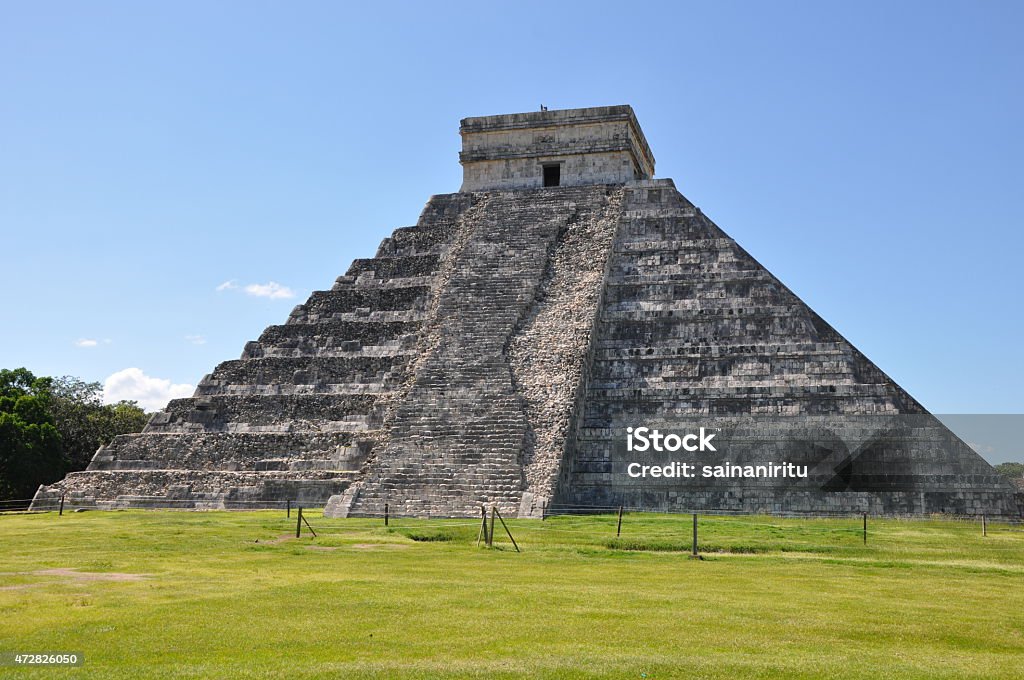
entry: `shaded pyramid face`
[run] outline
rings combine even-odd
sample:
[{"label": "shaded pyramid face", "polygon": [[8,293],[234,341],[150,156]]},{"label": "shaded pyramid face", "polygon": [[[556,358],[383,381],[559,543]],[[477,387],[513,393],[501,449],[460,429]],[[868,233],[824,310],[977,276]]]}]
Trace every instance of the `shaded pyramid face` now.
[{"label": "shaded pyramid face", "polygon": [[[316,292],[281,325],[269,327],[236,361],[224,362],[202,381],[193,398],[173,401],[141,434],[120,437],[98,452],[89,469],[39,491],[35,504],[42,506],[65,494],[72,505],[221,507],[282,504],[287,500],[326,505],[328,515],[375,515],[478,515],[481,504],[496,504],[503,513],[536,516],[545,508],[639,507],[664,510],[1017,514],[1013,491],[993,470],[684,198],[669,180],[651,180],[654,162],[630,107],[605,107],[463,120],[465,191],[431,198],[416,226],[397,230],[372,259],[357,260],[329,291]],[[807,467],[805,478],[636,479],[626,472],[630,462],[722,463],[785,461]],[[625,449],[627,427],[714,428],[720,451],[684,456],[639,456]]]},{"label": "shaded pyramid face", "polygon": [[[669,510],[726,510],[744,512],[862,512],[908,514],[936,512],[1014,514],[1020,511],[1010,489],[990,466],[939,422],[666,181],[629,183],[609,263],[575,434],[561,469],[556,503],[571,508],[628,506]],[[717,452],[660,454],[626,450],[626,428],[642,426],[667,432],[693,432],[702,427],[718,434]],[[774,462],[799,464],[807,469],[807,478],[703,478],[699,474],[705,465],[756,466]],[[629,463],[665,465],[674,460],[697,465],[698,476],[692,479],[630,478]]]}]

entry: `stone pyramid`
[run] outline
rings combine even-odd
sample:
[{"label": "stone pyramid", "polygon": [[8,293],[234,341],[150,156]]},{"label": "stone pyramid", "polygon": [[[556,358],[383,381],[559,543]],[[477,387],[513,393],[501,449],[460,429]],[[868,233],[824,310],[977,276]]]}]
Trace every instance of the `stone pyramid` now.
[{"label": "stone pyramid", "polygon": [[[1018,501],[1008,483],[679,193],[670,179],[653,180],[654,159],[630,106],[614,106],[463,119],[462,191],[430,198],[416,226],[397,229],[372,259],[357,260],[330,290],[314,292],[282,325],[271,326],[235,360],[222,363],[202,380],[193,398],[172,401],[140,434],[123,436],[98,451],[88,469],[36,493],[36,508],[65,495],[69,504],[108,506],[247,507],[284,503],[322,504],[334,516],[379,514],[451,516],[477,515],[483,503],[510,515],[536,516],[546,508],[593,509],[622,505],[659,510],[1020,514]],[[623,431],[639,424],[709,423],[716,418],[735,423],[760,418],[783,420],[758,427],[776,438],[768,443],[813,470],[805,480],[713,480],[682,484],[642,484],[624,474]],[[929,438],[908,433],[907,417],[924,421]]]}]

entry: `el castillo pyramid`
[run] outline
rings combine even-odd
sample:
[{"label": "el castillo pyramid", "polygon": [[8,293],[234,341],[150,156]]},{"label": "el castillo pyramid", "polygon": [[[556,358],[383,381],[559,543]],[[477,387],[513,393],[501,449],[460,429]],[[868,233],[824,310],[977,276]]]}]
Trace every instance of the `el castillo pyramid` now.
[{"label": "el castillo pyramid", "polygon": [[[849,512],[1020,515],[1019,499],[996,472],[677,191],[671,179],[653,179],[655,160],[629,105],[468,118],[461,121],[463,182],[460,192],[430,197],[416,225],[395,230],[372,258],[356,260],[329,290],[319,291],[202,380],[192,398],[173,400],[140,434],[121,436],[97,452],[88,469],[38,491],[33,505],[44,508],[64,495],[71,507],[278,507],[286,501],[325,505],[329,515],[394,515],[478,517],[481,505],[494,505],[508,515],[533,516],[555,507],[583,511],[620,505],[657,510],[729,510],[745,512]],[[714,428],[719,452],[693,454],[692,460],[797,460],[810,472],[805,478],[636,479],[625,472],[638,457],[625,446],[627,427]]]}]

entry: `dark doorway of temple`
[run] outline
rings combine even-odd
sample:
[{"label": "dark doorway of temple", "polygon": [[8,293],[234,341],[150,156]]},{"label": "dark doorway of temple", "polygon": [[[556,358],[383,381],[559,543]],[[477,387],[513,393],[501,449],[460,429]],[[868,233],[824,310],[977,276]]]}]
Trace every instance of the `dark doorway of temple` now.
[{"label": "dark doorway of temple", "polygon": [[543,165],[543,171],[544,187],[556,187],[560,185],[560,165],[557,164]]}]

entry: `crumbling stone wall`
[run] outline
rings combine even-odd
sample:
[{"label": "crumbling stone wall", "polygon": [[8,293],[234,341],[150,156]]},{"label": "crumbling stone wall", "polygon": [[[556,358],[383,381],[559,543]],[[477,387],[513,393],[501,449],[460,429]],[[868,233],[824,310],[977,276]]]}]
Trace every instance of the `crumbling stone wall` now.
[{"label": "crumbling stone wall", "polygon": [[609,189],[604,206],[581,213],[562,230],[548,257],[548,264],[533,307],[509,343],[508,351],[514,384],[523,398],[529,427],[523,453],[525,485],[519,516],[537,516],[552,502],[557,478],[578,399],[578,392],[587,363],[589,349],[613,239],[620,222],[623,188]]}]

